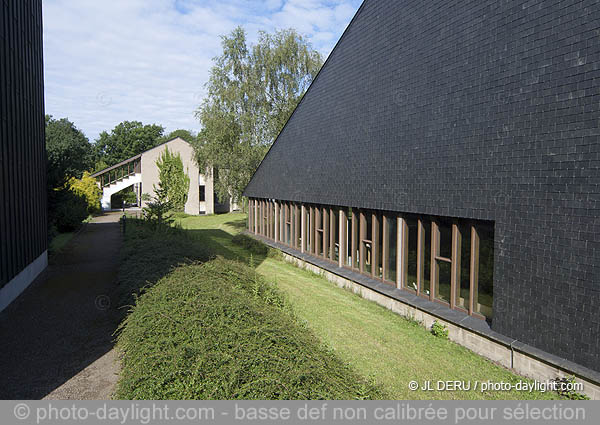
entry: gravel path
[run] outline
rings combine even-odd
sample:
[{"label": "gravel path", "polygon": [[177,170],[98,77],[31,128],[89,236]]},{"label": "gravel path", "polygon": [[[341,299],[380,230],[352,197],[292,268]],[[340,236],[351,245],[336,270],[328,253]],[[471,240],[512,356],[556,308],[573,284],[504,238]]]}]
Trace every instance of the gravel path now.
[{"label": "gravel path", "polygon": [[118,359],[114,349],[114,332],[123,315],[115,307],[118,260],[121,238],[118,221],[120,213],[111,213],[96,218],[68,243],[60,254],[55,256],[47,270],[12,304],[0,314],[0,339],[2,346],[0,353],[0,399],[107,399],[112,393],[118,377],[119,368]]}]

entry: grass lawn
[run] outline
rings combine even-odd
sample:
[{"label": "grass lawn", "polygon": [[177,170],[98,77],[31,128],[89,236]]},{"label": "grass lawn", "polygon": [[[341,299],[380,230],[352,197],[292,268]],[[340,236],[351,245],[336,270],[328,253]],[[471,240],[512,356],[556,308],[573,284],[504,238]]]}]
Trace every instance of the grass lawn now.
[{"label": "grass lawn", "polygon": [[[296,267],[277,258],[253,256],[253,263],[259,273],[268,281],[272,282],[285,294],[297,316],[328,346],[342,359],[350,364],[358,373],[375,381],[392,399],[543,399],[558,398],[558,394],[550,393],[509,391],[505,392],[480,392],[480,389],[468,391],[410,391],[407,384],[411,381],[449,381],[454,380],[476,382],[517,382],[525,379],[450,341],[435,337],[423,327],[353,293],[339,288],[322,277]],[[227,258],[251,262],[247,251],[231,242],[232,236],[245,228],[246,215],[232,213],[223,215],[179,217],[175,222],[212,251]]]}]

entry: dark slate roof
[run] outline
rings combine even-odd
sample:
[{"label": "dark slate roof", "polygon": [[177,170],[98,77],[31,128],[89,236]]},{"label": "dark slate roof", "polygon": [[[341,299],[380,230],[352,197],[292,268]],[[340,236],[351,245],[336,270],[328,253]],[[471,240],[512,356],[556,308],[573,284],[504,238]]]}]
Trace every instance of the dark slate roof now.
[{"label": "dark slate roof", "polygon": [[[528,198],[539,170],[578,151],[573,145],[591,144],[582,138],[597,136],[598,85],[589,80],[599,73],[598,42],[594,30],[598,28],[598,3],[593,1],[499,1],[495,0],[447,1],[366,0],[245,190],[245,196],[489,219],[496,219],[497,201],[516,195]],[[589,93],[596,97],[585,102],[581,99]]]}]

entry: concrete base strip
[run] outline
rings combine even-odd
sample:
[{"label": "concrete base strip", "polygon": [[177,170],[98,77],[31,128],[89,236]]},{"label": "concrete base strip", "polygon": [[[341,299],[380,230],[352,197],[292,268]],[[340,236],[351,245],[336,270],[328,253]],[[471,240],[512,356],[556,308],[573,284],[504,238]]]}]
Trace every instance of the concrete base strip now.
[{"label": "concrete base strip", "polygon": [[48,265],[48,255],[46,250],[40,256],[31,263],[16,276],[3,287],[0,290],[0,312],[2,311],[19,296]]}]

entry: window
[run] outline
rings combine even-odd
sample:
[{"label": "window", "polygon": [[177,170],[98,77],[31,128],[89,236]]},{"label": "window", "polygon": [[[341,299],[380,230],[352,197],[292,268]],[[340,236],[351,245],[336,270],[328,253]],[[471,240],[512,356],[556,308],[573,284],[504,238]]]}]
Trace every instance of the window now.
[{"label": "window", "polygon": [[384,234],[382,238],[383,242],[382,259],[382,265],[383,263],[385,272],[383,277],[385,282],[386,281],[395,283],[397,279],[397,239],[398,236],[397,217],[393,215],[386,215],[384,219]]},{"label": "window", "polygon": [[493,278],[494,246],[494,232],[493,225],[480,225],[475,227],[476,233],[475,239],[479,238],[479,260],[477,278],[476,293],[474,311],[488,319],[492,320],[493,296]]},{"label": "window", "polygon": [[418,220],[414,218],[406,218],[406,221],[408,233],[407,266],[406,288],[416,291],[418,291]]},{"label": "window", "polygon": [[340,227],[339,225],[340,223],[339,216],[340,218],[339,210],[335,209],[330,209],[330,241],[331,246],[330,251],[330,259],[333,261],[338,262],[340,253],[340,235],[339,231]]},{"label": "window", "polygon": [[456,306],[468,312],[470,309],[469,303],[470,299],[470,273],[471,251],[471,225],[461,224],[458,230],[461,236],[460,257],[460,262],[458,266],[460,269],[460,277],[459,282],[456,287],[455,302]]},{"label": "window", "polygon": [[439,301],[450,304],[451,292],[451,278],[453,259],[452,254],[453,230],[453,224],[449,221],[445,219],[437,219],[431,222],[432,233],[431,282],[432,280],[434,299]]},{"label": "window", "polygon": [[323,256],[323,247],[325,239],[326,239],[325,234],[324,224],[326,220],[323,214],[324,210],[320,207],[315,207],[314,212],[315,210],[315,254],[318,256]]},{"label": "window", "polygon": [[201,202],[205,202],[205,187],[204,185],[200,185],[199,188],[199,201]]},{"label": "window", "polygon": [[440,217],[419,216],[412,214],[383,213],[352,208],[334,208],[314,205],[310,206],[270,200],[258,200],[250,199],[249,229],[254,228],[256,232],[272,239],[276,237],[283,243],[306,253],[333,261],[340,265],[365,273],[384,282],[412,292],[421,296],[486,320],[491,320],[493,314],[494,223]]}]

